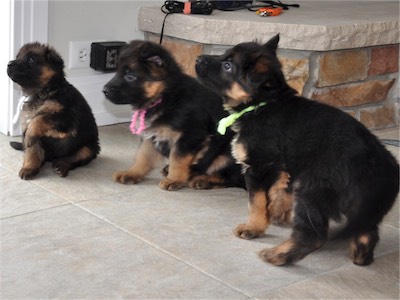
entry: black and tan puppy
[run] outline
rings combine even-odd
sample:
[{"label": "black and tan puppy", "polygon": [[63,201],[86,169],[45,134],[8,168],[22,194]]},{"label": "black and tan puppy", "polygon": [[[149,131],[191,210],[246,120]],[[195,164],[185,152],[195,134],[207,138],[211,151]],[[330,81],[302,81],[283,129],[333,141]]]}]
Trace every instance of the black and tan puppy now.
[{"label": "black and tan puppy", "polygon": [[264,260],[276,265],[283,265],[296,262],[323,245],[327,238],[329,219],[340,220],[343,215],[347,218],[347,224],[340,236],[351,237],[351,258],[356,265],[369,265],[373,260],[373,251],[379,239],[378,225],[392,206],[399,191],[399,166],[395,159],[384,147],[361,123],[338,109],[297,96],[285,81],[276,53],[279,35],[263,45],[256,43],[243,43],[234,47],[221,56],[201,56],[197,59],[196,70],[202,81],[219,92],[232,111],[230,123],[223,119],[220,130],[232,123],[237,134],[232,144],[233,156],[242,164],[250,199],[248,223],[239,225],[234,231],[237,236],[246,239],[250,239],[261,236],[272,218],[285,219],[290,210],[290,202],[293,202],[293,230],[290,238],[274,248],[261,251],[259,256]]},{"label": "black and tan puppy", "polygon": [[66,81],[63,69],[64,63],[60,55],[51,47],[38,43],[30,43],[25,45],[20,49],[16,59],[9,62],[7,72],[9,77],[20,86],[27,98],[21,114],[22,118],[23,139],[22,144],[12,141],[11,146],[16,149],[25,151],[23,165],[18,175],[23,179],[30,179],[36,176],[45,161],[50,161],[55,172],[62,177],[67,176],[69,171],[79,166],[85,165],[95,158],[100,150],[98,138],[98,131],[94,117],[89,106],[79,91]]},{"label": "black and tan puppy", "polygon": [[135,156],[133,165],[127,170],[114,173],[114,180],[121,183],[139,183],[150,172],[163,157],[168,158],[169,162],[165,178],[159,184],[162,189],[169,190],[176,190],[186,185],[196,188],[207,188],[229,186],[244,186],[243,177],[240,172],[240,166],[234,162],[230,152],[230,142],[233,135],[221,136],[216,131],[216,125],[219,119],[226,115],[222,105],[222,99],[216,94],[203,86],[193,78],[185,75],[167,50],[156,44],[144,41],[133,41],[121,50],[117,74],[104,86],[104,93],[109,100],[116,104],[131,104],[135,111],[131,126],[131,132],[142,135],[142,142]]}]

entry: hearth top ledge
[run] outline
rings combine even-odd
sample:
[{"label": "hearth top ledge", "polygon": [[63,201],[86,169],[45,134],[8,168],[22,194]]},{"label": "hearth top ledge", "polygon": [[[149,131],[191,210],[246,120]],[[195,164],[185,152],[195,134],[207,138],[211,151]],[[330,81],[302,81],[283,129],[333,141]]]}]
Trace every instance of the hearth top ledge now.
[{"label": "hearth top ledge", "polygon": [[[292,8],[275,17],[261,17],[254,12],[243,10],[228,12],[214,10],[211,15],[195,15],[173,14],[166,18],[164,35],[204,44],[221,45],[234,45],[241,42],[255,41],[264,42],[276,34],[280,32],[280,48],[286,49],[316,51],[325,51],[366,47],[399,43],[399,1],[377,1],[373,2],[367,1],[324,1],[320,2],[308,1],[298,1],[300,8]],[[139,30],[159,34],[165,14],[161,12],[160,7],[156,6],[142,6],[139,11]]]}]

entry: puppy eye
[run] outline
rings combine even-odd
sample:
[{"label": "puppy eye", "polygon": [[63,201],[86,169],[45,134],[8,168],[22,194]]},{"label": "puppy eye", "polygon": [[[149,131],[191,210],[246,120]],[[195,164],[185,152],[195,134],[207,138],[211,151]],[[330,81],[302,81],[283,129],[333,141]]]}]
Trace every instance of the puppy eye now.
[{"label": "puppy eye", "polygon": [[225,72],[231,73],[232,71],[232,62],[228,61],[224,61],[222,64],[222,67]]},{"label": "puppy eye", "polygon": [[131,72],[127,72],[124,77],[126,81],[131,82],[136,80],[138,78]]},{"label": "puppy eye", "polygon": [[30,63],[35,63],[36,61],[34,57],[30,56],[29,55],[26,59],[27,62]]}]

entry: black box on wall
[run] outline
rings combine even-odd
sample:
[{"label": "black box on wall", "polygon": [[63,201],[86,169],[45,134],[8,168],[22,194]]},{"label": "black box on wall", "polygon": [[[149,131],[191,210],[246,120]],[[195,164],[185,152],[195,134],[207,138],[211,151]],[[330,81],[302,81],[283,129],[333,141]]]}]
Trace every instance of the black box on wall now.
[{"label": "black box on wall", "polygon": [[95,42],[91,44],[90,61],[90,67],[97,71],[101,71],[105,72],[110,71],[115,71],[117,68],[118,59],[121,47],[127,44],[126,42],[116,41],[110,42]]}]

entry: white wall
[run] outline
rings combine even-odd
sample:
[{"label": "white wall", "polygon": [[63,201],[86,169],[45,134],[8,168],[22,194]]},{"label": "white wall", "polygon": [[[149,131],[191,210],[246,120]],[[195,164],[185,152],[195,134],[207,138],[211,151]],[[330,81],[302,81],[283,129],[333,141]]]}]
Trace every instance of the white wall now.
[{"label": "white wall", "polygon": [[113,75],[112,73],[105,73],[97,72],[89,68],[71,70],[68,68],[69,62],[69,41],[129,41],[135,39],[143,39],[143,33],[138,30],[137,19],[138,10],[141,5],[150,5],[161,6],[165,1],[108,0],[49,0],[49,18],[48,43],[56,49],[62,56],[66,66],[65,71],[68,79],[73,85],[79,89],[89,103],[95,115],[98,126],[127,121],[131,118],[131,108],[126,105],[121,106],[115,105],[110,102],[103,96],[102,89],[104,85]]}]

